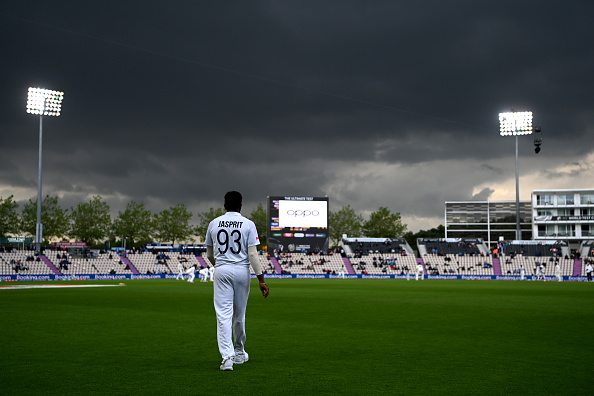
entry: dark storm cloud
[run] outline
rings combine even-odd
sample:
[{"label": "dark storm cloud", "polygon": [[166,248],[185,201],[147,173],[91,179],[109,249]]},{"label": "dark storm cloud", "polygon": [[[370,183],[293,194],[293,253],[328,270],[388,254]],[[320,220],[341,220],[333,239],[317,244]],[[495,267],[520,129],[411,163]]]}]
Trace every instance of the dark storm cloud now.
[{"label": "dark storm cloud", "polygon": [[503,169],[492,166],[488,164],[482,164],[479,166],[483,169],[493,173],[494,174],[498,175],[502,175],[504,173]]},{"label": "dark storm cloud", "polygon": [[[52,3],[34,1],[0,6],[0,30],[4,36],[0,106],[0,193],[7,196],[13,189],[22,200],[36,195],[38,120],[24,112],[27,86],[41,86],[65,91],[62,117],[44,120],[44,192],[60,195],[66,203],[97,194],[108,198],[114,210],[130,200],[145,201],[155,211],[182,201],[197,211],[219,203],[226,189],[243,190],[249,208],[263,201],[267,195],[327,195],[338,205],[349,205],[366,214],[382,204],[411,217],[425,217],[441,223],[443,201],[497,196],[497,191],[484,185],[487,181],[498,185],[513,177],[513,139],[498,137],[498,111],[533,110],[536,124],[543,127],[543,149],[538,160],[524,161],[522,171],[528,174],[546,168],[552,176],[570,172],[573,177],[587,177],[589,170],[564,169],[564,163],[585,161],[594,149],[590,136],[594,119],[592,98],[594,51],[589,41],[594,29],[589,21],[594,5],[589,2],[475,2],[471,1],[406,3],[387,1],[245,1],[173,3],[150,2]],[[521,137],[520,156],[533,158],[531,137]]]},{"label": "dark storm cloud", "polygon": [[557,171],[553,170],[544,170],[544,173],[547,178],[555,179],[566,178],[574,178],[585,174],[592,170],[592,163],[589,161],[581,161],[567,164],[565,165],[569,168]]}]

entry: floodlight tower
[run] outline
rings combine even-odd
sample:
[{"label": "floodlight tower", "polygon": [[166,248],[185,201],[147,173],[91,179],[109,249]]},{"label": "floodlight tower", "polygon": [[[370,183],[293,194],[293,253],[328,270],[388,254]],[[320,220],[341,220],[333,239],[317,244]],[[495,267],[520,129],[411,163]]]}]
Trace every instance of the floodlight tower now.
[{"label": "floodlight tower", "polygon": [[518,136],[532,134],[533,130],[532,123],[532,112],[513,112],[501,113],[499,114],[500,126],[500,136],[515,136],[516,184],[516,239],[521,240],[520,214],[519,191],[519,170],[518,147]]},{"label": "floodlight tower", "polygon": [[42,180],[42,138],[43,134],[42,123],[43,116],[59,116],[64,93],[59,91],[48,90],[46,89],[29,87],[28,91],[27,110],[29,114],[39,115],[39,153],[38,176],[37,220],[35,240],[35,244],[37,252],[41,252],[41,245],[43,237],[43,228],[41,220]]}]

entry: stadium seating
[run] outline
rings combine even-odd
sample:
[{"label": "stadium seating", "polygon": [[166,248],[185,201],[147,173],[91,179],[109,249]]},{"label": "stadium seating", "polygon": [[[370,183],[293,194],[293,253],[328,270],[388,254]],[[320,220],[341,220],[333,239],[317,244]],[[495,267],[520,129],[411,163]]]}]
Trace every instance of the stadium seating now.
[{"label": "stadium seating", "polygon": [[[344,265],[340,254],[324,255],[316,254],[294,253],[284,253],[276,257],[281,269],[282,273],[289,274],[315,274],[338,273]],[[259,260],[264,274],[276,274],[278,272],[268,257],[263,254],[259,254]],[[210,265],[205,252],[201,256]]]},{"label": "stadium seating", "polygon": [[292,253],[287,253],[276,258],[284,273],[297,274],[336,274],[344,267],[344,263],[340,254],[332,254],[330,255],[318,254]]},{"label": "stadium seating", "polygon": [[492,258],[488,256],[483,256],[476,254],[470,255],[448,254],[428,254],[422,257],[428,274],[433,275],[494,275],[494,271]]},{"label": "stadium seating", "polygon": [[367,254],[380,253],[399,253],[406,252],[412,255],[412,251],[405,240],[401,238],[389,239],[391,238],[376,238],[379,239],[383,239],[383,241],[366,241],[366,238],[356,239],[353,241],[351,237],[347,242],[343,242],[343,247],[348,247],[347,251],[352,252],[354,256],[359,256]]},{"label": "stadium seating", "polygon": [[544,257],[548,257],[559,256],[567,245],[559,243],[555,244],[528,244],[514,243],[512,244],[505,244],[503,250],[506,255],[521,254],[525,256]]},{"label": "stadium seating", "polygon": [[558,261],[560,267],[562,276],[569,276],[573,275],[574,260],[569,258],[557,257],[525,256],[521,254],[512,256],[504,256],[500,257],[502,275],[520,275],[520,266],[524,266],[526,275],[536,275],[536,268],[542,263],[545,268],[545,275],[550,276],[555,276],[555,266]]},{"label": "stadium seating", "polygon": [[[130,274],[131,271],[125,269],[125,265],[121,263],[118,255],[114,253],[108,252],[99,253],[96,257],[75,257],[63,251],[44,250],[44,254],[59,270],[63,274],[67,274],[71,275],[78,274],[109,274],[112,270],[118,274]],[[67,259],[68,264],[60,266],[60,262]],[[66,259],[63,259],[64,255],[66,255]],[[63,258],[58,258],[59,255]]]},{"label": "stadium seating", "polygon": [[[53,273],[49,267],[41,260],[37,261],[37,256],[35,256],[35,251],[31,250],[16,250],[0,253],[0,268],[1,274],[7,275],[22,274],[40,275]],[[16,267],[15,263],[20,263],[29,268],[24,270],[19,270],[14,267]],[[28,257],[34,259],[31,261],[27,261]]]},{"label": "stadium seating", "polygon": [[416,270],[416,258],[412,255],[406,254],[403,250],[399,253],[371,253],[355,258],[351,258],[350,261],[353,268],[357,274],[365,273],[372,275],[382,274],[387,275],[401,275],[406,274],[407,268],[410,274],[414,274]]},{"label": "stadium seating", "polygon": [[[164,256],[150,252],[141,252],[134,254],[129,254],[125,257],[130,261],[140,274],[153,273],[160,273],[178,274],[178,264],[180,260],[186,269],[195,264],[199,270],[201,266],[194,254],[184,254],[176,252],[165,252],[161,254]],[[160,259],[157,257],[164,257]]]},{"label": "stadium seating", "polygon": [[481,239],[453,239],[451,240],[447,239],[443,240],[439,239],[423,239],[425,238],[417,240],[417,245],[422,256],[426,253],[428,254],[443,255],[451,254],[464,255],[476,255],[481,253],[485,254],[488,250]]},{"label": "stadium seating", "polygon": [[[493,258],[479,240],[470,240],[450,241],[430,239],[419,241],[419,249],[427,274],[452,275],[494,275]],[[388,243],[351,243],[345,246],[345,251],[357,252],[348,258],[356,274],[385,275],[405,275],[407,267],[410,274],[414,275],[417,262],[415,255],[407,253],[412,250],[404,240],[392,240]],[[535,274],[536,267],[542,262],[545,266],[545,274],[553,277],[555,264],[559,263],[563,276],[573,276],[575,260],[563,254],[568,248],[560,244],[506,244],[499,257],[499,261],[502,275],[519,275],[521,266],[524,266],[527,276]],[[62,274],[132,274],[116,252],[94,252],[93,257],[74,257],[64,251],[44,250],[44,254]],[[341,253],[325,254],[283,253],[276,257],[283,274],[336,274],[345,268]],[[126,257],[140,274],[153,273],[162,273],[177,274],[179,259],[187,270],[193,264],[202,267],[194,254],[172,252],[164,253],[167,258],[158,263],[156,252],[129,252]],[[53,274],[52,270],[41,260],[38,261],[33,250],[12,250],[0,252],[0,273],[4,275],[27,274],[36,275]],[[580,251],[582,256],[581,275],[585,277],[585,267],[588,262],[594,263],[594,242],[583,243]],[[279,273],[266,254],[260,254],[259,258],[264,274],[274,274]],[[206,253],[202,252],[201,257],[210,265]],[[16,265],[19,261],[26,269],[17,269]],[[65,254],[68,264],[60,266]]]}]

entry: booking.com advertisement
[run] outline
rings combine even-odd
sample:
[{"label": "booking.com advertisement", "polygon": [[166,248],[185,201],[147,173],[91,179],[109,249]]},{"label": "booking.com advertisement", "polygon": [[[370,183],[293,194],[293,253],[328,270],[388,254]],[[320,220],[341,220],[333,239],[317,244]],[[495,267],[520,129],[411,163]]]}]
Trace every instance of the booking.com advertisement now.
[{"label": "booking.com advertisement", "polygon": [[274,197],[270,196],[268,200],[268,218],[269,222],[268,235],[268,246],[269,252],[277,251],[294,252],[307,252],[316,250],[327,251],[329,243],[328,222],[328,197],[292,197],[280,196]]}]

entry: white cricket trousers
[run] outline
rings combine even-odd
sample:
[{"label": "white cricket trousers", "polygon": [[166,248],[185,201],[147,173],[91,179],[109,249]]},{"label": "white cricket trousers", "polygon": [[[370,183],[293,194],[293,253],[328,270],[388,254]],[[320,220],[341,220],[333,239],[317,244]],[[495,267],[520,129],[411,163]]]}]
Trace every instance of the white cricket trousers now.
[{"label": "white cricket trousers", "polygon": [[214,303],[217,321],[217,335],[219,350],[223,359],[231,358],[238,354],[243,354],[246,337],[245,330],[245,316],[247,303],[250,290],[250,275],[249,266],[237,265],[224,265],[217,266],[214,275]]}]

